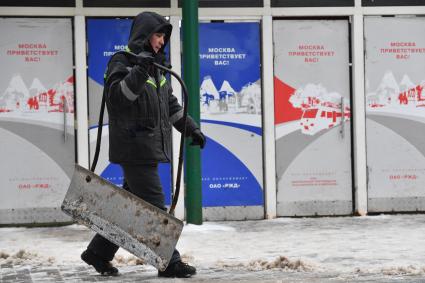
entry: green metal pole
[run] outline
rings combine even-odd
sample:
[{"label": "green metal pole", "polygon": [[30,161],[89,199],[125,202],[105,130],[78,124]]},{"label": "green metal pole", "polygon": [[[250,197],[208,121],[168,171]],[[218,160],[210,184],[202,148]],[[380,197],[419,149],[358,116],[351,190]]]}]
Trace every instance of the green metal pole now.
[{"label": "green metal pole", "polygon": [[[198,35],[198,0],[183,0],[182,14],[183,40],[183,70],[184,80],[187,86],[189,94],[189,104],[188,114],[200,125],[200,111],[199,88],[199,58]],[[201,167],[200,148],[197,146],[191,146],[187,142],[186,149],[186,168],[185,172],[186,178],[186,209],[187,223],[198,224],[202,224],[202,197],[201,174]]]}]

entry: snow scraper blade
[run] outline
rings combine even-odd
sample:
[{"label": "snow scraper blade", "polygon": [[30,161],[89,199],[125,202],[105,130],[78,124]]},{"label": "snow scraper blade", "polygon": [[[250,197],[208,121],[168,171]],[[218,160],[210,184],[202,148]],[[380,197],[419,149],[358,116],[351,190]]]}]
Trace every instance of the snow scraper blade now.
[{"label": "snow scraper blade", "polygon": [[62,205],[61,209],[79,223],[83,224],[117,245],[125,249],[160,270],[164,270],[168,265],[183,228],[183,222],[179,220],[162,210],[146,202],[123,189],[118,187],[79,165],[75,165],[75,171],[69,188]]}]

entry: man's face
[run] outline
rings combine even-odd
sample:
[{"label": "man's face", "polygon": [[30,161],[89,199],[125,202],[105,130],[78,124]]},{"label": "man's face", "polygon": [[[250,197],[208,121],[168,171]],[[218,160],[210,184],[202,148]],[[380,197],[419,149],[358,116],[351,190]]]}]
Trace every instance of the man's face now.
[{"label": "man's face", "polygon": [[159,51],[163,46],[165,41],[165,33],[154,33],[149,40],[153,50],[154,50],[155,53],[158,53]]}]

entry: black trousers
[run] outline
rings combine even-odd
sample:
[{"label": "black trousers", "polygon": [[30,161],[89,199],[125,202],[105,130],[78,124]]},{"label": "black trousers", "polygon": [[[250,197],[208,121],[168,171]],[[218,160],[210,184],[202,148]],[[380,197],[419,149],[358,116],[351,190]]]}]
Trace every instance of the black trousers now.
[{"label": "black trousers", "polygon": [[[121,165],[124,172],[125,183],[124,188],[144,200],[161,209],[166,210],[164,202],[164,195],[158,172],[158,164],[150,164],[146,165]],[[107,261],[111,261],[119,248],[118,246],[98,234],[96,234],[89,244],[87,248],[100,257]],[[171,264],[181,260],[180,253],[175,249],[169,264]]]}]

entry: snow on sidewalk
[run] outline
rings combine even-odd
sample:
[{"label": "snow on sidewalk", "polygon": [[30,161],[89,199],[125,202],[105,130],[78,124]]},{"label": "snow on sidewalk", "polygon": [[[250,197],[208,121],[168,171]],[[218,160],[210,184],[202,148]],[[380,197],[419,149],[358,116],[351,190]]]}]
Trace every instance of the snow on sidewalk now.
[{"label": "snow on sidewalk", "polygon": [[[177,246],[184,259],[197,267],[199,273],[188,281],[195,282],[227,282],[232,281],[267,282],[425,282],[425,215],[387,215],[360,217],[309,218],[280,218],[272,220],[229,222],[205,222],[202,226],[186,225]],[[117,282],[132,282],[142,280],[153,282],[181,282],[183,281],[157,278],[155,269],[122,249],[118,251],[113,263],[120,269],[121,276],[112,278],[99,276],[92,268],[85,265],[79,258],[94,233],[79,224],[70,226],[47,228],[0,228],[0,282],[90,282],[94,281]]]}]

